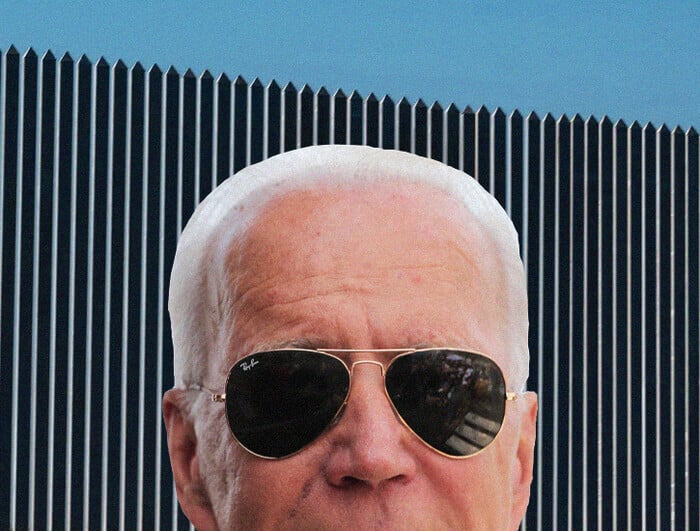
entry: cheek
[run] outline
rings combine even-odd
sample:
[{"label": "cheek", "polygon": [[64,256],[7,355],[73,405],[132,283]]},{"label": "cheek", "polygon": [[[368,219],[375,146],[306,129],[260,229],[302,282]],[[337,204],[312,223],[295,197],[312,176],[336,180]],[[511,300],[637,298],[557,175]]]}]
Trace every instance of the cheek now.
[{"label": "cheek", "polygon": [[433,481],[432,491],[448,498],[450,507],[461,513],[464,521],[469,522],[472,527],[480,529],[500,529],[503,525],[503,515],[509,515],[512,502],[512,495],[510,486],[511,462],[507,446],[494,443],[494,445],[481,454],[465,460],[440,460],[430,465],[425,476]]},{"label": "cheek", "polygon": [[[234,508],[233,503],[238,496],[241,483],[240,479],[241,475],[240,465],[242,461],[237,454],[241,451],[233,439],[228,428],[223,410],[200,415],[201,420],[197,427],[198,440],[197,455],[200,475],[205,483],[211,504],[219,522],[229,521]],[[219,405],[206,403],[204,408]]]}]

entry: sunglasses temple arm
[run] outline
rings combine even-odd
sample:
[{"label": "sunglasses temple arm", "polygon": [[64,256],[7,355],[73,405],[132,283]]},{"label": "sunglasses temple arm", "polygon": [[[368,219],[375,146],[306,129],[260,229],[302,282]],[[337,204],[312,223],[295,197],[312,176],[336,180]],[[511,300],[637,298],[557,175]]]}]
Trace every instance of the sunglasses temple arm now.
[{"label": "sunglasses temple arm", "polygon": [[222,394],[216,393],[208,388],[203,386],[199,384],[190,384],[184,388],[188,390],[193,390],[206,392],[210,394],[210,401],[215,402],[224,403],[226,398],[226,394],[224,393]]},{"label": "sunglasses temple arm", "polygon": [[[507,401],[513,401],[517,400],[518,396],[518,394],[514,392],[506,392],[506,397],[505,397]],[[213,401],[213,396],[212,399]]]}]

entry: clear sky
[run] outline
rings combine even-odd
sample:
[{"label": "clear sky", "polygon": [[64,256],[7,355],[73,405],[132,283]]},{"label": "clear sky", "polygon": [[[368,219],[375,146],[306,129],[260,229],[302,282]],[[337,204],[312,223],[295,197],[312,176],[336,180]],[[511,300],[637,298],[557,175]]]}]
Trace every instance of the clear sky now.
[{"label": "clear sky", "polygon": [[405,95],[412,103],[421,97],[428,105],[437,100],[444,105],[499,107],[508,113],[517,108],[524,113],[582,115],[667,125],[700,128],[700,1],[514,2],[433,1],[278,1],[154,2],[23,1],[0,1],[0,49],[5,50],[13,43],[22,53],[32,46],[39,55],[50,49],[58,56],[67,51],[76,58],[83,53],[96,62],[103,55],[110,64],[121,58],[129,67],[138,60],[147,68],[156,62],[162,69],[173,65],[182,73],[189,67],[198,74],[207,69],[215,76],[223,72],[232,77],[241,74],[248,82],[257,77],[265,84],[274,79],[283,86],[290,80],[299,88],[306,82],[315,90],[324,85],[329,92],[358,90],[363,96],[388,94],[396,101]]}]

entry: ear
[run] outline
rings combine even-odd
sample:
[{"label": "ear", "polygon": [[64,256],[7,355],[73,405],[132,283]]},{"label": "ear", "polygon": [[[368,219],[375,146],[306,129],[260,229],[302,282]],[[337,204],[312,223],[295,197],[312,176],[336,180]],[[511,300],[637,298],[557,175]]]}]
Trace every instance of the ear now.
[{"label": "ear", "polygon": [[519,438],[516,453],[516,462],[512,482],[512,498],[513,502],[510,526],[511,529],[516,529],[525,515],[530,497],[530,488],[533,476],[534,448],[536,436],[536,427],[538,403],[536,394],[532,392],[526,392],[518,398],[518,402],[523,401],[519,409],[520,415]]},{"label": "ear", "polygon": [[197,453],[197,439],[194,427],[183,409],[184,399],[184,391],[177,389],[171,389],[164,394],[163,401],[163,415],[168,437],[168,448],[178,499],[182,509],[194,526],[199,530],[214,530],[218,528],[207,490],[199,472]]}]

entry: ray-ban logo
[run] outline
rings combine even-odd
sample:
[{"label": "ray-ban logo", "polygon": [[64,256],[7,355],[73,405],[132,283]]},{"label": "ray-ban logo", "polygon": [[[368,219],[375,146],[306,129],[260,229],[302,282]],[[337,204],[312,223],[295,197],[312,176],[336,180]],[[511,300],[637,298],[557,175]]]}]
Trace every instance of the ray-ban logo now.
[{"label": "ray-ban logo", "polygon": [[259,363],[253,359],[252,358],[249,362],[245,362],[241,364],[241,369],[242,367],[243,371],[247,371],[251,369],[256,365]]}]

